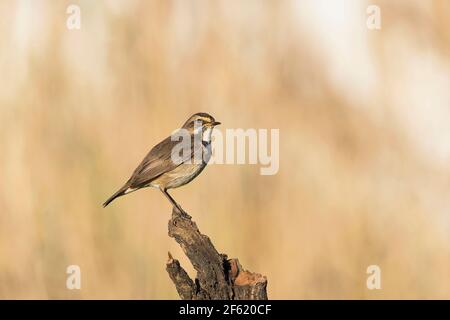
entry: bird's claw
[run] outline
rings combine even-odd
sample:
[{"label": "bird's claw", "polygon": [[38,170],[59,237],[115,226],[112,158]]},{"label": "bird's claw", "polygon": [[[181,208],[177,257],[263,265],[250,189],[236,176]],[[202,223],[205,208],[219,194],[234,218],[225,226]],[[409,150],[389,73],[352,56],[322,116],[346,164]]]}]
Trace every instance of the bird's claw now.
[{"label": "bird's claw", "polygon": [[180,207],[176,206],[174,206],[174,211],[176,212],[181,216],[188,219],[191,219],[192,217]]}]

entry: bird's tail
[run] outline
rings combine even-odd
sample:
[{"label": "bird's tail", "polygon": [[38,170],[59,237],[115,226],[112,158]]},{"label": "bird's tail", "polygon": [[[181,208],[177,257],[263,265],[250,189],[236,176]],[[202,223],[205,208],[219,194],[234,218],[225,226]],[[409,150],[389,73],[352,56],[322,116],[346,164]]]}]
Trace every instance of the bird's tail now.
[{"label": "bird's tail", "polygon": [[126,185],[121,188],[109,198],[103,203],[103,207],[105,207],[109,204],[115,199],[126,194],[126,190],[128,189],[128,186]]}]

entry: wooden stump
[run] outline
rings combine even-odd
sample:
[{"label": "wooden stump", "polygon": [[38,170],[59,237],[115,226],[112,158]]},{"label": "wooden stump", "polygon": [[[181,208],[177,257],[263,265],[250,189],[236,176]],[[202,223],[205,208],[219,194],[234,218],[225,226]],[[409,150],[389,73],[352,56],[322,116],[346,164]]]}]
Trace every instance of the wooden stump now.
[{"label": "wooden stump", "polygon": [[267,300],[267,278],[261,275],[244,270],[237,259],[228,259],[227,255],[218,253],[208,236],[201,234],[197,226],[186,213],[180,213],[175,207],[172,213],[172,217],[169,223],[169,236],[175,239],[191,262],[198,275],[194,282],[181,266],[178,260],[174,259],[169,252],[169,259],[166,266],[166,269],[176,288],[181,299],[186,300]]}]

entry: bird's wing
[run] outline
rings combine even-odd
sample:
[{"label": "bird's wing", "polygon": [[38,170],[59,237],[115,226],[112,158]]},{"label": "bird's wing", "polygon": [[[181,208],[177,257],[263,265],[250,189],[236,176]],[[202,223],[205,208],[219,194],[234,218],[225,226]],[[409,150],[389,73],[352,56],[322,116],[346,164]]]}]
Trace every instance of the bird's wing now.
[{"label": "bird's wing", "polygon": [[197,150],[203,146],[201,144],[194,144],[194,139],[191,137],[191,145],[190,152],[183,152],[181,161],[176,162],[172,161],[172,151],[177,144],[182,143],[179,141],[172,141],[170,136],[169,136],[154,147],[153,147],[133,173],[129,181],[129,186],[132,188],[138,188],[146,185],[164,173],[173,170],[181,164],[185,162],[190,161],[194,152],[198,152]]}]

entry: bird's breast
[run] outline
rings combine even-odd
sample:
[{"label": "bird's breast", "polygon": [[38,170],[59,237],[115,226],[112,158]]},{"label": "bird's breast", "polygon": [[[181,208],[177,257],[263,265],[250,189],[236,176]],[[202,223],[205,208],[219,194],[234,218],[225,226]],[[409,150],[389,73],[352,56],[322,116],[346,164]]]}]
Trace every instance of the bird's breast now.
[{"label": "bird's breast", "polygon": [[160,186],[167,189],[176,188],[186,184],[193,180],[193,179],[199,175],[206,165],[206,163],[197,164],[193,163],[189,164],[187,163],[183,163],[177,167],[173,170],[165,173],[153,181],[152,180],[152,185],[156,186]]}]

